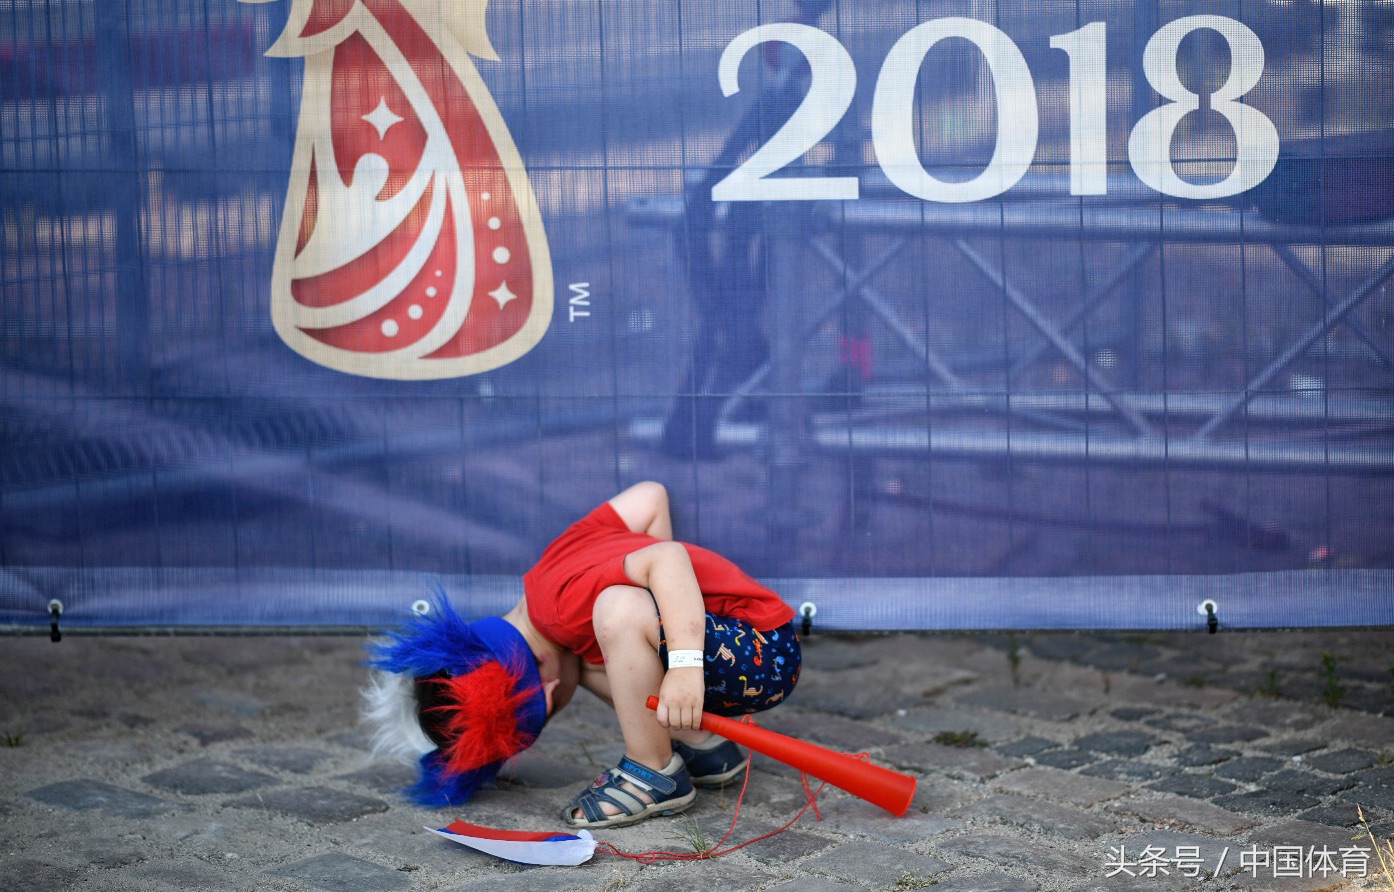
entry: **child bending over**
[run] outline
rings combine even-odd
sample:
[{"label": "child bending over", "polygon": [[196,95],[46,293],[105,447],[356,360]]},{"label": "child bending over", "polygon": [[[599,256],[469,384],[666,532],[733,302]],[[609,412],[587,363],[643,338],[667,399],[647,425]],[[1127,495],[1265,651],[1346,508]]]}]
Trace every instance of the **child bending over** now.
[{"label": "child bending over", "polygon": [[[374,679],[365,693],[365,715],[375,726],[375,750],[420,758],[420,780],[408,793],[424,804],[458,805],[493,778],[505,761],[532,744],[550,716],[569,702],[579,684],[614,707],[624,740],[625,756],[562,809],[561,820],[573,829],[614,827],[685,810],[696,800],[694,786],[720,787],[740,777],[745,759],[735,744],[699,729],[703,710],[730,717],[769,709],[787,698],[797,682],[801,658],[791,608],[728,560],[708,550],[673,540],[667,491],[661,484],[643,481],[601,504],[551,543],[524,578],[524,598],[504,616],[465,623],[441,595],[427,615],[415,617],[405,629],[371,645]],[[652,694],[660,698],[656,712],[645,707]]]}]

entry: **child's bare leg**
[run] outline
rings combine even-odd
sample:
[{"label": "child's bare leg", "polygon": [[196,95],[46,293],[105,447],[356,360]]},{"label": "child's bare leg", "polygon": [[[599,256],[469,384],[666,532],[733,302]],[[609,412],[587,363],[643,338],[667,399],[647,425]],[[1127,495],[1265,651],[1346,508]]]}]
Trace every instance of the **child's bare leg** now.
[{"label": "child's bare leg", "polygon": [[632,586],[612,586],[601,593],[596,602],[593,617],[597,639],[605,658],[605,673],[610,698],[620,724],[627,754],[631,759],[657,770],[663,769],[672,758],[668,731],[659,724],[655,715],[646,705],[647,698],[657,694],[663,677],[663,669],[657,657],[659,626],[658,617],[648,591]]},{"label": "child's bare leg", "polygon": [[[604,669],[586,668],[581,683],[614,706],[620,725],[627,757],[660,772],[672,759],[671,740],[676,737],[687,742],[699,742],[711,735],[699,730],[666,729],[660,725],[654,711],[647,708],[647,698],[659,692],[664,673],[658,658],[659,623],[652,599],[647,590],[631,586],[613,586],[604,590],[597,599],[593,615],[597,640],[605,657]],[[652,801],[645,792],[626,782],[622,787],[642,799]],[[605,814],[617,814],[619,810],[607,803],[600,803]],[[579,808],[572,816],[581,818]]]}]

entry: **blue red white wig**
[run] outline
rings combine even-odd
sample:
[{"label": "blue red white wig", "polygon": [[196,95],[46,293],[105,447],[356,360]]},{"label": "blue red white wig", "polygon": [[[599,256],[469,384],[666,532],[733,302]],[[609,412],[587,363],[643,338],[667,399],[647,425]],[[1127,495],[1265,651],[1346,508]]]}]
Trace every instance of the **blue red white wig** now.
[{"label": "blue red white wig", "polygon": [[490,617],[467,624],[451,606],[443,591],[436,591],[427,612],[413,616],[404,627],[368,644],[372,674],[363,694],[363,717],[373,728],[373,751],[419,762],[419,781],[405,792],[419,804],[434,806],[460,805],[493,779],[506,761],[533,743],[546,720],[546,702],[534,657],[521,633],[501,618]]}]

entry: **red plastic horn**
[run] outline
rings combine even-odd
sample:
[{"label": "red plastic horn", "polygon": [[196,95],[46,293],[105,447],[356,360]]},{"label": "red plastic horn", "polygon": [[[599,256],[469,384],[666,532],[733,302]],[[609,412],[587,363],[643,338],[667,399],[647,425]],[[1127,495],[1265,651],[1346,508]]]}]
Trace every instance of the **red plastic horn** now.
[{"label": "red plastic horn", "polygon": [[[747,723],[704,712],[701,723],[701,728],[742,745],[826,782],[890,812],[898,817],[904,815],[912,802],[917,784],[915,777],[871,764],[855,756],[840,753]],[[651,696],[647,701],[648,708],[656,710],[659,698]]]}]

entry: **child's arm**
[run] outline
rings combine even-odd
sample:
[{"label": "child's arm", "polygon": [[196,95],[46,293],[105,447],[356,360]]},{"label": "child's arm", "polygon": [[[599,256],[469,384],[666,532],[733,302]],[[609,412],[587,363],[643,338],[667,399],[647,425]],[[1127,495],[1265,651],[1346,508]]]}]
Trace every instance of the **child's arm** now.
[{"label": "child's arm", "polygon": [[631,531],[644,533],[660,540],[672,540],[673,536],[668,495],[665,487],[660,483],[653,481],[644,481],[628,488],[609,500],[609,504],[613,507]]},{"label": "child's arm", "polygon": [[[703,651],[705,639],[705,610],[701,592],[687,551],[679,542],[660,542],[632,553],[625,558],[625,572],[634,584],[650,590],[658,607],[669,652],[680,650]],[[667,669],[659,689],[658,723],[666,728],[699,729],[705,691],[703,666]]]}]

